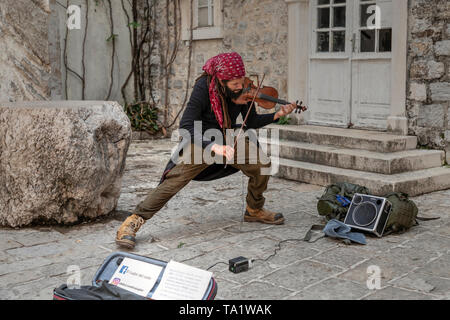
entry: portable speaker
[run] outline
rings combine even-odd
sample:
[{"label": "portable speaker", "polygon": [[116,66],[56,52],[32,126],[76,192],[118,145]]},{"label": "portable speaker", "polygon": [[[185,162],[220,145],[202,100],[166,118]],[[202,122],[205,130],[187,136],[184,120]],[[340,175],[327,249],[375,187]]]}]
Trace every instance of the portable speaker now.
[{"label": "portable speaker", "polygon": [[391,203],[386,198],[356,193],[353,198],[344,221],[344,223],[352,228],[373,233],[380,237],[382,236],[391,211]]}]

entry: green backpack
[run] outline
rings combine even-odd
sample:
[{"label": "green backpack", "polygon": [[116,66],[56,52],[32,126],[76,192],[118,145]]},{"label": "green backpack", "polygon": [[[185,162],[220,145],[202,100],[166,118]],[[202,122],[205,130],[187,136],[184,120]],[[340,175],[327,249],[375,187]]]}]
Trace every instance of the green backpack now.
[{"label": "green backpack", "polygon": [[390,215],[386,224],[385,229],[384,235],[392,233],[402,233],[408,230],[413,226],[419,225],[418,221],[427,221],[440,219],[440,217],[418,217],[418,208],[414,202],[410,200],[408,194],[400,192],[394,192],[388,194],[384,196],[391,204],[392,206],[390,211]]},{"label": "green backpack", "polygon": [[[322,195],[319,199],[317,204],[317,208],[319,215],[324,216],[327,221],[333,219],[344,221],[346,215],[349,207],[348,200],[352,201],[354,193],[366,194],[370,194],[366,187],[354,184],[341,182],[334,184],[328,185]],[[384,235],[392,233],[403,233],[413,226],[418,225],[418,220],[426,221],[440,218],[428,218],[418,217],[418,208],[414,202],[410,200],[408,194],[401,192],[393,192],[384,196],[391,204],[390,214],[384,230]]]},{"label": "green backpack", "polygon": [[[328,222],[328,220],[335,219],[343,221],[347,213],[349,206],[344,204],[346,203],[341,200],[347,200],[347,203],[351,202],[355,193],[365,194],[369,194],[369,191],[366,187],[358,185],[345,182],[339,182],[334,184],[328,185],[322,195],[319,199],[317,204],[317,208],[319,215],[324,216]],[[346,199],[341,198],[345,197]]]},{"label": "green backpack", "polygon": [[385,234],[399,232],[403,233],[409,229],[413,226],[418,224],[417,221],[418,208],[414,202],[410,200],[408,194],[400,192],[393,192],[384,196],[391,204],[391,208],[390,213],[385,229]]}]

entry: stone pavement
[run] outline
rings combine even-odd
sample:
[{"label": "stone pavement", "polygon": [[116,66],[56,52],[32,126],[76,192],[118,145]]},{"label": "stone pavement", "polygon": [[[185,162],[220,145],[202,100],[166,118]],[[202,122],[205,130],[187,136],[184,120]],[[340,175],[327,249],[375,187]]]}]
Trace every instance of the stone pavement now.
[{"label": "stone pavement", "polygon": [[[192,182],[178,194],[156,215],[144,225],[138,234],[134,253],[166,261],[173,260],[204,269],[222,261],[211,269],[218,284],[217,299],[290,299],[450,299],[450,190],[432,193],[413,198],[418,205],[420,216],[441,216],[439,220],[424,222],[402,235],[391,235],[381,238],[367,236],[367,245],[346,245],[338,240],[323,238],[314,243],[300,241],[312,225],[323,223],[316,210],[317,199],[323,191],[322,187],[274,178],[270,180],[266,196],[266,207],[283,213],[287,219],[285,225],[275,226],[242,222],[247,178],[240,173],[212,182]],[[112,252],[121,251],[114,243],[115,232],[126,216],[123,211],[129,211],[157,184],[175,143],[167,139],[132,143],[128,154],[122,192],[116,212],[106,217],[73,226],[39,226],[20,229],[0,228],[0,299],[52,299],[52,289],[68,281],[68,267],[75,266],[81,270],[81,285],[88,285],[103,260]],[[259,259],[248,272],[233,274],[227,270],[227,260],[238,256]],[[376,274],[373,270],[380,272],[379,289],[369,289],[367,283],[377,285]]]}]

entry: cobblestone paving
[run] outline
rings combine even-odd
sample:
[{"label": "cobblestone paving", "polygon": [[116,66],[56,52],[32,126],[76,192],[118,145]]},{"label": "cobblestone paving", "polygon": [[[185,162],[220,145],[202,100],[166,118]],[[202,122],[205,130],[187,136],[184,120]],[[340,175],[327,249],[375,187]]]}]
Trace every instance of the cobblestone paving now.
[{"label": "cobblestone paving", "polygon": [[[300,241],[312,225],[325,222],[318,216],[316,209],[317,198],[323,191],[322,187],[274,178],[270,180],[266,195],[266,207],[284,214],[287,219],[285,225],[275,226],[242,222],[243,209],[247,178],[240,173],[212,182],[192,182],[178,194],[156,215],[140,229],[134,253],[166,261],[172,260],[205,269],[221,261],[226,263],[229,259],[239,256],[258,259],[250,271],[237,274],[229,272],[226,264],[220,263],[210,269],[218,283],[218,299],[450,299],[450,189],[413,198],[418,205],[420,216],[440,216],[439,220],[423,222],[406,233],[379,238],[367,236],[367,245],[346,245],[341,241],[325,237],[314,243]],[[67,267],[74,265],[81,269],[81,285],[89,285],[96,270],[110,253],[123,250],[115,245],[114,238],[117,229],[126,216],[123,211],[130,211],[158,182],[163,169],[175,144],[168,139],[133,143],[128,154],[122,192],[117,211],[104,218],[72,226],[39,226],[21,229],[0,228],[0,299],[52,299],[52,289],[68,281]],[[374,265],[381,271],[380,289],[369,289],[367,283],[373,284],[371,271]]]}]

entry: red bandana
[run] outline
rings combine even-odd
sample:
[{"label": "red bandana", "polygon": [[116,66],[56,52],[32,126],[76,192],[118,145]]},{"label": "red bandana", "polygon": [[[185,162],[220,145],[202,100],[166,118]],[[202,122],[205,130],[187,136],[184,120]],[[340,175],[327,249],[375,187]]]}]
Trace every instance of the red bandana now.
[{"label": "red bandana", "polygon": [[223,117],[222,108],[215,83],[215,79],[224,80],[232,80],[244,77],[245,75],[245,69],[243,61],[240,55],[234,51],[230,53],[223,53],[209,59],[202,68],[207,74],[211,76],[211,82],[209,85],[209,92],[211,107],[221,128],[223,128]]}]

